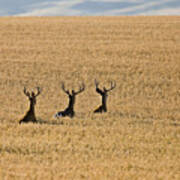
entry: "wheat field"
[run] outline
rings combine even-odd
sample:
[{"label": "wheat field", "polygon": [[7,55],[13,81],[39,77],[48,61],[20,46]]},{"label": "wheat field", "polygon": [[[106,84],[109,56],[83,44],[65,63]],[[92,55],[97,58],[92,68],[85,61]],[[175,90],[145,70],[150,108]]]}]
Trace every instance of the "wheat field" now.
[{"label": "wheat field", "polygon": [[[44,179],[48,180],[57,179],[84,179],[101,180],[126,179],[135,180],[150,179],[161,180],[180,179],[180,16],[165,16],[163,17],[0,17],[0,24],[0,115],[0,179],[23,179],[35,180]],[[68,89],[77,89],[83,81],[86,86],[85,91],[77,96],[75,107],[76,116],[72,119],[67,117],[56,119],[52,116],[58,111],[65,109],[68,103],[68,97],[62,90],[60,85],[63,80]],[[29,91],[34,90],[39,85],[42,89],[42,93],[38,96],[35,111],[39,124],[18,124],[19,120],[24,116],[29,107],[28,99],[23,92],[24,85]],[[116,88],[109,93],[107,104],[109,112],[102,114],[93,114],[93,110],[99,106],[101,102],[100,96],[96,93],[94,82],[95,77],[100,83],[100,87],[109,87],[109,81],[116,81]]]}]

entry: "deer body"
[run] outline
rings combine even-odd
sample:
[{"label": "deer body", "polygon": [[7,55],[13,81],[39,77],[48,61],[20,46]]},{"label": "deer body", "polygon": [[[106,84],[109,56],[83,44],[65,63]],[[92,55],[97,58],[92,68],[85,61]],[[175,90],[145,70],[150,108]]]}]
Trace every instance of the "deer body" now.
[{"label": "deer body", "polygon": [[35,122],[33,123],[37,122],[35,115],[35,113],[34,106],[32,102],[30,102],[30,107],[28,111],[24,117],[19,123],[26,122]]},{"label": "deer body", "polygon": [[98,113],[107,112],[107,104],[106,106],[107,98],[107,94],[103,94],[102,97],[102,105],[97,108],[94,112],[94,113]]},{"label": "deer body", "polygon": [[107,103],[108,91],[109,91],[115,88],[116,84],[114,82],[114,85],[111,81],[111,87],[108,89],[107,89],[104,87],[102,91],[98,86],[99,84],[95,79],[96,91],[96,92],[102,96],[102,105],[98,107],[98,108],[94,110],[94,113],[100,113],[107,112]]},{"label": "deer body", "polygon": [[72,116],[73,118],[75,114],[74,109],[75,100],[75,96],[69,94],[69,104],[67,108],[63,111],[58,112],[55,116],[56,117],[61,117],[62,116],[63,117],[68,116],[72,118]]},{"label": "deer body", "polygon": [[75,101],[77,93],[78,94],[82,92],[82,90],[83,92],[85,88],[84,84],[80,87],[79,91],[75,92],[76,91],[72,90],[71,94],[69,90],[65,90],[64,83],[62,83],[62,90],[67,94],[69,98],[69,102],[68,106],[64,111],[60,111],[57,113],[55,115],[56,119],[58,117],[63,117],[68,116],[72,118],[73,118],[75,114],[74,109]]},{"label": "deer body", "polygon": [[35,123],[37,122],[35,114],[36,96],[37,97],[40,93],[40,88],[36,88],[38,89],[38,92],[35,96],[35,94],[33,91],[30,95],[30,93],[26,91],[26,88],[24,88],[24,93],[29,99],[30,103],[30,107],[23,119],[22,118],[19,122],[20,124],[22,123],[26,123],[31,122]]}]

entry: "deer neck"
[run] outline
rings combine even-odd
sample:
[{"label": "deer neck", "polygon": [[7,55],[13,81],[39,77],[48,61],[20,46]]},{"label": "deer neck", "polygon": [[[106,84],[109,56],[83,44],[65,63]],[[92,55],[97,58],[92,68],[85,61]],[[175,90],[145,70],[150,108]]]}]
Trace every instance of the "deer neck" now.
[{"label": "deer neck", "polygon": [[102,106],[104,110],[107,110],[107,104],[106,106],[107,98],[107,94],[105,94],[107,93],[103,94],[102,99]]},{"label": "deer neck", "polygon": [[30,103],[30,107],[29,111],[33,112],[34,114],[34,105],[32,101]]},{"label": "deer neck", "polygon": [[75,102],[75,95],[70,95],[69,98],[69,102],[68,109],[72,109],[73,110]]}]

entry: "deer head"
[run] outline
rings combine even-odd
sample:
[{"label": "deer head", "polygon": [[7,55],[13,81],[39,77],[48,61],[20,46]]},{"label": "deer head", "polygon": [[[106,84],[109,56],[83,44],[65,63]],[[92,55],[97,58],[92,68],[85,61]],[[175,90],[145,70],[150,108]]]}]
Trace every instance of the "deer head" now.
[{"label": "deer head", "polygon": [[114,81],[110,81],[110,87],[109,88],[103,87],[103,90],[98,87],[99,86],[99,82],[95,79],[95,84],[97,92],[101,94],[106,93],[112,90],[116,87],[116,82]]},{"label": "deer head", "polygon": [[77,91],[76,92],[73,88],[70,94],[70,91],[65,88],[64,82],[62,82],[61,85],[62,90],[67,94],[73,96],[74,96],[84,91],[85,89],[85,85],[83,82],[82,85],[79,86],[79,90]]},{"label": "deer head", "polygon": [[29,99],[32,105],[35,105],[36,103],[36,98],[41,92],[41,91],[40,87],[35,88],[37,89],[37,93],[36,94],[33,90],[30,94],[29,90],[28,92],[24,86],[24,93]]}]

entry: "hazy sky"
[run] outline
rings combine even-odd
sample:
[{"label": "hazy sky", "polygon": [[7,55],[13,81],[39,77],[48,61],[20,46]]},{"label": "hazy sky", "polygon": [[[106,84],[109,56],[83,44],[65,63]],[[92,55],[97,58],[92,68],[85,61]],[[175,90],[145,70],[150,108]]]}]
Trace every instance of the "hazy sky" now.
[{"label": "hazy sky", "polygon": [[105,16],[112,15],[180,15],[180,0],[0,0],[0,16],[10,16],[14,15],[19,16],[76,16],[76,15],[80,16],[93,15],[91,16],[101,15]]}]

